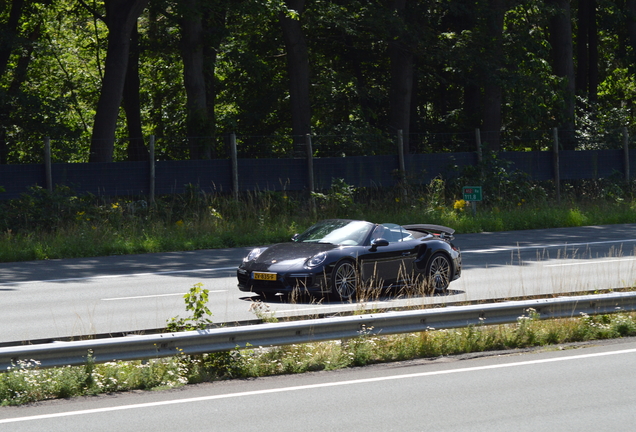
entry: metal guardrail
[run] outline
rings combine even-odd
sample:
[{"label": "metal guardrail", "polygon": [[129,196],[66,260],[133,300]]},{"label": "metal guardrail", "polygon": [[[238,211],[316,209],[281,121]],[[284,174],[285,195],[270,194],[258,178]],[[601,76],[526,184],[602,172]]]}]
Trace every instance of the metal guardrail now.
[{"label": "metal guardrail", "polygon": [[393,334],[462,327],[479,324],[489,325],[515,322],[531,308],[536,311],[541,319],[573,317],[582,313],[595,314],[636,310],[636,292],[617,293],[505,302],[490,304],[448,307],[400,312],[393,312],[264,324],[186,332],[136,336],[127,336],[108,339],[61,342],[0,348],[0,370],[5,370],[20,361],[37,360],[41,367],[52,367],[84,364],[90,351],[94,362],[99,363],[111,361],[145,359],[174,356],[180,354],[197,354],[226,351],[238,348],[282,345],[351,338],[362,335]]}]

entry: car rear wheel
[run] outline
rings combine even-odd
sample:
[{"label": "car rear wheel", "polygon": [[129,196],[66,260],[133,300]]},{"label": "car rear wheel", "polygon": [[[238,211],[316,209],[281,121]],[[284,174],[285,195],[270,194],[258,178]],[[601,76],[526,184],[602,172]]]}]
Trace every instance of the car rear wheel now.
[{"label": "car rear wheel", "polygon": [[435,253],[432,257],[429,263],[426,274],[427,276],[427,282],[430,290],[434,293],[441,293],[446,292],[451,280],[451,263],[449,258],[443,253]]},{"label": "car rear wheel", "polygon": [[358,273],[354,263],[347,261],[343,261],[336,265],[332,274],[332,292],[336,294],[341,300],[349,300],[355,297],[357,291],[358,279]]}]

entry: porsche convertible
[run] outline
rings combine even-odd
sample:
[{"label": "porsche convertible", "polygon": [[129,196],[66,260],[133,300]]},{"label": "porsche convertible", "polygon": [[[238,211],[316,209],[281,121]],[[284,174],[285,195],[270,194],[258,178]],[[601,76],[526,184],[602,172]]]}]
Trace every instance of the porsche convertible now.
[{"label": "porsche convertible", "polygon": [[319,221],[301,234],[294,235],[291,242],[277,244],[267,247],[258,247],[251,250],[237,269],[238,286],[241,291],[257,293],[265,297],[277,294],[290,294],[294,292],[320,296],[334,296],[342,300],[354,299],[362,286],[377,289],[420,284],[426,294],[446,291],[451,281],[461,277],[461,255],[459,249],[452,244],[454,229],[442,226],[424,224],[400,225],[389,223],[377,224],[365,221],[340,219]]}]

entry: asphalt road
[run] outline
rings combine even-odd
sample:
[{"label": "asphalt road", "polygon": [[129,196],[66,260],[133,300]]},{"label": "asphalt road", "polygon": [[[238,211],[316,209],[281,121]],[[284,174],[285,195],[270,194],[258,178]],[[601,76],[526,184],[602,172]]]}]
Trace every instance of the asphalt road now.
[{"label": "asphalt road", "polygon": [[111,431],[117,430],[152,431],[280,431],[468,431],[508,432],[513,431],[631,431],[636,421],[636,393],[632,390],[636,384],[636,340],[624,339],[571,349],[524,353],[517,352],[411,361],[335,371],[200,384],[176,390],[159,392],[139,392],[47,402],[21,407],[0,407],[0,429],[15,432],[66,432],[70,430]]},{"label": "asphalt road", "polygon": [[[97,333],[130,332],[163,327],[170,317],[186,315],[182,297],[195,283],[202,283],[210,292],[210,308],[216,323],[255,319],[255,315],[251,308],[257,298],[236,289],[235,269],[249,248],[233,249],[60,260],[0,264],[0,343],[14,341],[65,337]],[[356,309],[393,307],[404,305],[459,302],[613,288],[633,286],[636,278],[634,249],[636,245],[636,224],[456,235],[455,243],[463,252],[464,272],[460,279],[452,283],[448,295],[392,299],[383,297],[373,301],[353,303],[314,301],[291,303],[274,300],[263,302],[264,309],[279,316],[331,314]]]}]

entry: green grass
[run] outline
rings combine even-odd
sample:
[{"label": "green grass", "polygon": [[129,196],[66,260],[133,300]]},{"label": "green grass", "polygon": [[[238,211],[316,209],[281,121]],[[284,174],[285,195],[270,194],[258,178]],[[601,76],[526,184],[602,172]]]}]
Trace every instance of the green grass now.
[{"label": "green grass", "polygon": [[621,197],[602,195],[580,197],[574,192],[564,197],[560,205],[542,195],[512,200],[496,197],[478,206],[475,214],[436,180],[430,187],[409,189],[406,199],[400,189],[378,190],[355,190],[347,186],[339,186],[348,193],[334,191],[316,196],[317,210],[313,212],[308,197],[284,192],[261,192],[245,193],[237,202],[227,196],[204,194],[194,189],[185,194],[158,199],[154,206],[133,198],[107,200],[91,197],[78,197],[66,188],[50,193],[38,189],[18,200],[0,204],[0,262],[97,256],[251,246],[286,241],[295,233],[302,231],[317,220],[338,217],[367,220],[376,222],[415,223],[430,223],[450,226],[460,233],[466,233],[626,223],[636,223],[636,203],[628,193]]},{"label": "green grass", "polygon": [[490,326],[480,325],[457,329],[441,330],[430,329],[424,332],[386,336],[371,336],[368,331],[362,331],[359,337],[352,339],[266,348],[252,348],[195,356],[183,356],[145,361],[112,362],[101,364],[88,363],[84,366],[49,369],[39,369],[34,362],[21,363],[0,375],[0,406],[17,405],[48,399],[73,397],[119,391],[165,389],[207,381],[337,369],[356,366],[426,357],[446,356],[464,353],[533,347],[549,347],[558,344],[631,336],[636,336],[636,313],[626,313],[543,321],[531,310],[514,324]]}]

